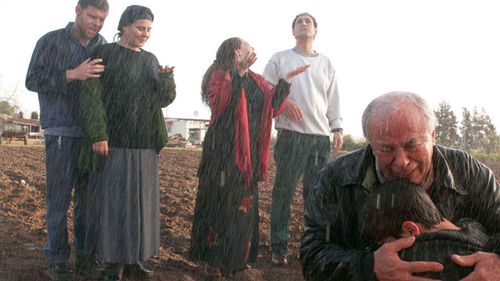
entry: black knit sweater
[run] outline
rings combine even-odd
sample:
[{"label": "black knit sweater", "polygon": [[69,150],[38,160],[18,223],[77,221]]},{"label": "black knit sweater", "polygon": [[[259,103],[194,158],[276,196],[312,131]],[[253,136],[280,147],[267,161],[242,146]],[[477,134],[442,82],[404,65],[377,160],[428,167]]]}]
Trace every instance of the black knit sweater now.
[{"label": "black knit sweater", "polygon": [[447,230],[432,232],[427,232],[417,236],[415,244],[411,247],[400,252],[401,259],[408,261],[435,261],[444,265],[444,272],[428,272],[415,275],[447,281],[454,281],[462,279],[473,271],[474,267],[462,267],[454,263],[451,259],[451,254],[466,255],[472,254],[478,251],[489,251],[488,246],[489,237],[485,233],[483,226],[472,219],[463,219],[456,224],[462,228],[459,230]]}]

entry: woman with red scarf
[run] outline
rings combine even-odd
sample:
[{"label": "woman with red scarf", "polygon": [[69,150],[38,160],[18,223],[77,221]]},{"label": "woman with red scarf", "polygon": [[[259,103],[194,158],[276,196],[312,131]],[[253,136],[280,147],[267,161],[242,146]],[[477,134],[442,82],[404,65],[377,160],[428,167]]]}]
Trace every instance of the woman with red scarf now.
[{"label": "woman with red scarf", "polygon": [[252,47],[242,39],[236,37],[225,40],[218,49],[214,63],[207,69],[202,82],[202,100],[209,105],[212,114],[209,128],[204,139],[202,158],[198,172],[199,181],[189,254],[192,260],[205,262],[207,266],[207,274],[214,279],[248,268],[248,263],[256,260],[259,236],[258,196],[257,181],[267,180],[267,167],[269,156],[272,118],[283,111],[289,91],[291,78],[307,70],[308,65],[301,66],[289,73],[273,88],[269,86],[262,76],[248,69],[257,59]]}]

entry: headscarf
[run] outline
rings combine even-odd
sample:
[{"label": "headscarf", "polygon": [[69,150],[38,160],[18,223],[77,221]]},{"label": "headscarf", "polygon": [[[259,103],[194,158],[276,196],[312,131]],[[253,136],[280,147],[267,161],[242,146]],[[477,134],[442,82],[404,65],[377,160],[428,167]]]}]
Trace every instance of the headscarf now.
[{"label": "headscarf", "polygon": [[144,19],[153,21],[154,20],[154,16],[152,12],[149,8],[143,6],[137,5],[130,5],[125,9],[120,18],[118,26],[118,32],[122,32],[123,27],[127,26],[133,23],[137,20],[139,20]]}]

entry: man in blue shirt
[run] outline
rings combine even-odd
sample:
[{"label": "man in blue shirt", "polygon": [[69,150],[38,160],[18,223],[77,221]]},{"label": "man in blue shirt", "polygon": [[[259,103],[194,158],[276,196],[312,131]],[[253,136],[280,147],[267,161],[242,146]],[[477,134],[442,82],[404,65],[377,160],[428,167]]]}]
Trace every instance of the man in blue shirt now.
[{"label": "man in blue shirt", "polygon": [[68,280],[74,278],[74,273],[68,264],[70,253],[70,247],[68,243],[67,214],[71,199],[71,194],[74,188],[74,214],[73,218],[74,238],[77,257],[76,264],[79,273],[96,278],[100,275],[93,253],[86,253],[85,249],[94,248],[84,245],[86,210],[85,193],[87,177],[78,171],[78,158],[83,132],[80,120],[79,101],[80,81],[98,77],[105,70],[100,59],[90,60],[89,55],[94,47],[107,42],[99,33],[108,14],[109,6],[107,0],[79,0],[75,10],[76,14],[75,21],[70,23],[64,28],[47,33],[38,40],[31,59],[26,79],[26,87],[30,90],[38,93],[41,125],[44,130],[46,160],[46,197],[47,207],[46,220],[48,232],[48,241],[43,250],[48,262],[49,277],[53,280]]}]

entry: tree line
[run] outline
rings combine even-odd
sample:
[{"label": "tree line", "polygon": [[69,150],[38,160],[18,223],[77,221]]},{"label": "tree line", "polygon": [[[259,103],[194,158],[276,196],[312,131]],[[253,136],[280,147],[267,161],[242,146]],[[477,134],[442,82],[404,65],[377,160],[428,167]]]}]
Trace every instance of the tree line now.
[{"label": "tree line", "polygon": [[435,112],[438,121],[438,125],[436,129],[436,140],[438,144],[459,148],[470,152],[491,154],[497,152],[499,148],[499,144],[500,136],[497,135],[496,129],[487,113],[483,109],[479,110],[475,107],[471,110],[467,108],[462,108],[462,119],[460,123],[460,128],[458,128],[458,122],[455,114],[448,103],[443,100]]},{"label": "tree line", "polygon": [[[497,133],[490,117],[483,109],[479,110],[475,107],[471,110],[467,108],[462,108],[462,120],[459,122],[451,107],[446,101],[442,101],[434,112],[438,122],[436,129],[436,142],[439,144],[464,150],[473,153],[488,154],[497,153],[499,149],[500,137]],[[355,138],[347,133],[344,137],[344,150],[351,151],[362,147],[368,142],[363,138]]]},{"label": "tree line", "polygon": [[[442,101],[434,112],[438,122],[436,129],[436,143],[443,145],[458,148],[471,152],[489,154],[499,152],[500,136],[498,135],[490,117],[483,109],[479,110],[475,107],[471,110],[467,108],[462,108],[462,119],[460,122],[460,127],[456,116],[451,107],[446,101]],[[349,134],[344,135],[344,150],[351,151],[362,147],[368,142],[363,138],[355,138]],[[11,115],[15,115],[19,112],[19,108],[5,100],[0,102],[0,113]],[[31,112],[31,119],[38,119],[38,112]]]}]

